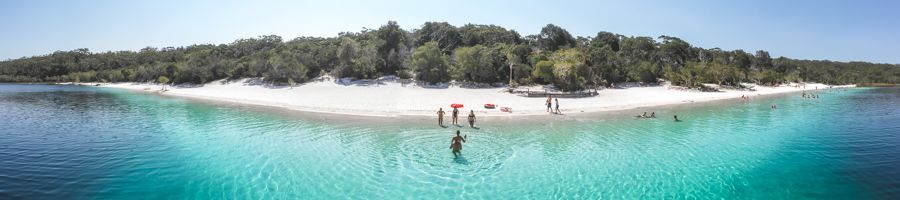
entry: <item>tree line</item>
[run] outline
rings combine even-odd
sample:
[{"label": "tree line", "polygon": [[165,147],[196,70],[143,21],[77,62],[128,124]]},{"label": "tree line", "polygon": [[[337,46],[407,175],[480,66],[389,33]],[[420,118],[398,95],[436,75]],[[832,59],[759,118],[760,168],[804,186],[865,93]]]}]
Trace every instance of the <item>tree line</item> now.
[{"label": "tree line", "polygon": [[741,50],[704,49],[672,36],[644,37],[601,32],[589,37],[574,36],[561,27],[548,23],[538,34],[522,36],[518,32],[494,25],[468,24],[458,27],[445,22],[427,22],[417,29],[408,32],[392,20],[376,29],[365,29],[358,32],[344,32],[335,37],[301,37],[286,41],[274,35],[238,40],[228,44],[157,48],[149,47],[136,51],[122,51],[95,53],[85,49],[55,52],[51,54],[10,60],[0,62],[0,82],[138,82],[159,81],[161,76],[173,83],[206,83],[214,80],[262,77],[264,81],[275,84],[296,84],[324,75],[369,79],[390,75],[431,83],[455,81],[485,83],[534,84],[553,84],[564,90],[575,90],[607,86],[623,82],[655,83],[662,78],[676,85],[701,88],[703,83],[738,86],[742,81],[770,85],[788,82],[818,82],[832,84],[877,83],[900,83],[900,65],[862,62],[838,62],[823,60],[801,60],[782,57],[772,58],[767,51],[760,50],[752,53]]}]

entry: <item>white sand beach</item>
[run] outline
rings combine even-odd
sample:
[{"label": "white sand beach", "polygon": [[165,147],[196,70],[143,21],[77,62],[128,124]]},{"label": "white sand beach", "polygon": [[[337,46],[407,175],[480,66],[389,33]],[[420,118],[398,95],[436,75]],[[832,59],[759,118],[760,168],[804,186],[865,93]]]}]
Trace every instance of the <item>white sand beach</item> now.
[{"label": "white sand beach", "polygon": [[[441,88],[427,88],[394,80],[351,84],[342,84],[329,79],[310,82],[294,87],[270,87],[258,84],[249,84],[252,79],[243,79],[226,82],[222,80],[195,87],[179,87],[167,86],[168,91],[159,92],[162,86],[155,84],[129,83],[102,84],[103,87],[120,88],[169,96],[175,96],[247,104],[281,107],[294,110],[313,112],[371,116],[433,116],[438,108],[442,108],[449,113],[451,104],[457,103],[466,105],[461,111],[474,110],[478,116],[508,116],[547,115],[545,103],[546,97],[525,97],[509,93],[506,88],[471,89],[452,86]],[[831,86],[823,84],[807,83],[801,84],[788,84],[775,87],[760,86],[749,84],[753,91],[745,91],[723,89],[719,92],[705,92],[679,89],[667,85],[618,89],[600,89],[597,96],[581,98],[559,98],[560,110],[565,114],[632,109],[632,108],[678,104],[701,102],[741,97],[742,95],[755,96],[790,92],[811,91],[833,87],[855,87],[854,85],[838,86]],[[497,109],[485,109],[483,104],[497,104]],[[501,112],[500,107],[511,107],[513,112]]]}]

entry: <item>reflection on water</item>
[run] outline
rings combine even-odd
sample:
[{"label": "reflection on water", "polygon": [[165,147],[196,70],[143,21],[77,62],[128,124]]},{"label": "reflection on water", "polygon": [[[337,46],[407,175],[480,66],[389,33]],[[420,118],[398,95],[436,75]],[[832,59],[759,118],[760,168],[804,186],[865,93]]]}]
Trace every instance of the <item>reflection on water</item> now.
[{"label": "reflection on water", "polygon": [[[899,143],[900,100],[898,88],[834,90],[821,93],[822,99],[802,99],[794,95],[659,108],[645,108],[657,112],[659,119],[636,119],[631,112],[520,118],[479,118],[480,129],[450,126],[444,129],[428,118],[382,118],[348,117],[284,112],[277,109],[206,103],[91,87],[0,85],[0,138],[0,198],[30,198],[39,199],[78,198],[122,199],[139,198],[248,198],[252,199],[343,198],[391,199],[396,198],[568,198],[585,199],[608,198],[823,198],[828,199],[897,198],[900,173]],[[468,136],[460,157],[455,159],[448,147],[456,129]],[[685,122],[673,123],[667,118],[676,113]]]}]

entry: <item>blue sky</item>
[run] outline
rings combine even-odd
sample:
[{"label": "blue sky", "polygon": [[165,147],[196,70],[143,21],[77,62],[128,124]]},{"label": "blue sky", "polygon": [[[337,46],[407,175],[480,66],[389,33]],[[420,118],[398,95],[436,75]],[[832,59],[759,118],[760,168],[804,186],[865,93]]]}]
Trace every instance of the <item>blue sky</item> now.
[{"label": "blue sky", "polygon": [[740,49],[751,52],[760,49],[767,50],[774,56],[808,59],[823,59],[843,61],[865,61],[883,63],[900,63],[900,1],[767,0],[751,1],[712,0],[652,1],[599,0],[595,1],[536,1],[528,0],[508,1],[472,0],[450,1],[265,1],[238,1],[216,0],[186,1],[171,0],[141,1],[89,0],[83,1],[5,0],[0,3],[0,60],[52,53],[57,50],[88,48],[93,51],[137,50],[149,46],[157,47],[229,43],[236,39],[274,34],[289,39],[301,36],[336,36],[339,32],[360,30],[364,27],[376,28],[390,20],[397,21],[405,29],[417,28],[427,21],[445,21],[458,26],[468,23],[494,24],[513,29],[523,35],[536,34],[546,23],[554,23],[579,36],[593,36],[599,31],[607,31],[624,35],[649,36],[669,35],[681,38],[696,46],[707,48]]}]

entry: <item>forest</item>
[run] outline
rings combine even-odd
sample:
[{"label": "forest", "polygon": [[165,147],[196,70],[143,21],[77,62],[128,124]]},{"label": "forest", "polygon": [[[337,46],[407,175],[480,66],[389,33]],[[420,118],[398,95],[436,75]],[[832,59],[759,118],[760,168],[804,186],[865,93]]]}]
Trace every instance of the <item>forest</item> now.
[{"label": "forest", "polygon": [[666,36],[652,37],[628,36],[602,31],[592,36],[573,36],[564,28],[551,24],[544,26],[537,35],[522,36],[518,32],[494,25],[467,24],[458,27],[445,22],[428,22],[413,30],[405,30],[392,20],[376,29],[365,29],[358,32],[343,32],[334,37],[300,37],[286,41],[279,36],[272,35],[237,40],[228,44],[200,44],[180,47],[146,48],[135,51],[92,52],[84,48],[10,60],[0,62],[0,82],[159,82],[177,84],[189,83],[200,84],[222,79],[261,78],[266,82],[279,85],[296,85],[323,75],[361,79],[371,79],[392,75],[428,83],[442,83],[450,81],[516,85],[551,84],[567,91],[604,87],[623,82],[657,83],[661,79],[676,85],[694,88],[706,83],[735,86],[743,82],[771,85],[788,82],[816,82],[832,84],[900,84],[900,65],[862,62],[839,62],[823,60],[804,60],[781,57],[772,58],[766,50],[751,52],[696,47],[678,37]]}]

